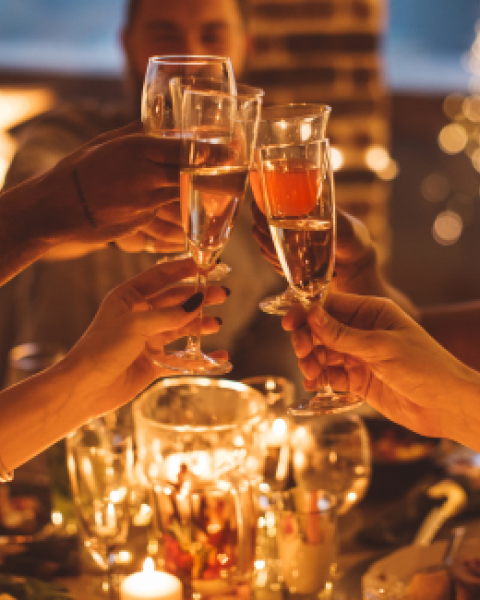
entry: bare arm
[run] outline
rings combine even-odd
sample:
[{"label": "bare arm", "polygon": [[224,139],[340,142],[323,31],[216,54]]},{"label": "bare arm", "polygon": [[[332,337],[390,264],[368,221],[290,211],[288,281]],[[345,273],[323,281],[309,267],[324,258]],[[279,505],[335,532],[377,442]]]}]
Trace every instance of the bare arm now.
[{"label": "bare arm", "polygon": [[112,240],[151,226],[155,219],[155,211],[178,197],[179,168],[179,140],[156,140],[138,133],[139,125],[134,124],[100,137],[59,162],[55,167],[43,175],[25,182],[0,194],[0,285],[37,259],[44,256],[60,245],[79,244],[93,248]]},{"label": "bare arm", "polygon": [[[160,349],[163,345],[198,329],[197,317],[203,304],[219,304],[226,299],[226,290],[217,286],[209,287],[205,297],[195,292],[195,286],[172,287],[177,281],[195,274],[196,270],[192,260],[188,259],[169,264],[155,266],[118,287],[106,297],[90,327],[64,359],[52,367],[0,392],[0,459],[8,471],[15,468],[86,422],[117,408],[129,401],[156,379],[172,373],[155,365],[150,358],[149,348]],[[213,317],[205,315],[202,320],[202,333],[216,333],[220,326]],[[216,358],[225,358],[225,353],[220,351]]]}]

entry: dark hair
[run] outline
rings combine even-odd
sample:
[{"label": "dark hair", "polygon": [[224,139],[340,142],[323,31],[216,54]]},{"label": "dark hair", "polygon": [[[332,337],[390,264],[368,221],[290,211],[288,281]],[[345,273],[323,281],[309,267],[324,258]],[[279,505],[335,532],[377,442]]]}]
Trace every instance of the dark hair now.
[{"label": "dark hair", "polygon": [[[134,22],[138,12],[141,0],[127,0],[125,9],[124,18],[124,24],[127,29],[131,28]],[[236,2],[242,19],[245,24],[247,23],[248,11],[248,0],[235,0]]]}]

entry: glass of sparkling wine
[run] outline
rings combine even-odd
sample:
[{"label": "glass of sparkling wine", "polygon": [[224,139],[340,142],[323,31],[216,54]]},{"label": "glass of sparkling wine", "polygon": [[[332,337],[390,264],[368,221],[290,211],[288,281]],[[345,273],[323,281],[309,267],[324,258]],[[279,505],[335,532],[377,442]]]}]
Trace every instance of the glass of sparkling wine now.
[{"label": "glass of sparkling wine", "polygon": [[[326,135],[326,129],[331,110],[330,106],[318,103],[293,103],[282,105],[274,105],[262,109],[257,138],[257,148],[264,146],[280,144],[295,144],[324,139]],[[277,295],[264,298],[259,304],[261,310],[266,313],[274,315],[285,315],[297,300],[295,292],[289,285],[285,291]],[[255,202],[261,213],[265,214],[265,210],[259,178],[258,169],[255,159],[250,174],[250,183]]]},{"label": "glass of sparkling wine", "polygon": [[[187,89],[183,92],[182,124],[184,156],[180,176],[180,197],[182,220],[190,253],[198,268],[197,291],[205,290],[207,276],[228,241],[246,191],[257,131],[263,92],[257,88],[244,89],[244,94],[233,95],[214,91]],[[185,373],[219,375],[229,372],[233,366],[227,361],[218,361],[200,351],[200,324],[198,334],[190,336],[185,351],[165,351],[154,357],[157,364]]]},{"label": "glass of sparkling wine", "polygon": [[[185,86],[178,86],[179,79],[188,81],[188,85],[203,89],[210,89],[232,94],[237,94],[237,87],[230,59],[225,57],[215,56],[187,55],[173,55],[171,56],[154,56],[150,57],[146,71],[144,81],[141,107],[144,130],[147,135],[164,138],[177,138],[182,137],[181,113],[182,95]],[[183,252],[168,255],[160,259],[162,262],[187,257],[188,253],[186,238]],[[227,265],[215,268],[216,273],[210,273],[210,279],[220,279],[231,271]],[[179,201],[169,205],[169,210],[178,217],[179,211]]]},{"label": "glass of sparkling wine", "polygon": [[[334,268],[335,242],[335,206],[333,172],[331,162],[329,141],[325,139],[301,144],[278,145],[261,147],[257,152],[260,169],[260,178],[268,223],[277,254],[285,275],[299,302],[307,309],[317,303],[324,304]],[[346,391],[334,391],[328,381],[328,370],[325,368],[322,382],[313,397],[295,402],[289,408],[290,414],[309,415],[341,412],[359,406],[365,399]]]}]

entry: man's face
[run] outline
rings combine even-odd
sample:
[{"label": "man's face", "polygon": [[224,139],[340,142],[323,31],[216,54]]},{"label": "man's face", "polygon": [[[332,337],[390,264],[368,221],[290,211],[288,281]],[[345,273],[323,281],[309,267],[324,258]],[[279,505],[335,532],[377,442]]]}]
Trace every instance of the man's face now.
[{"label": "man's face", "polygon": [[236,78],[240,78],[245,65],[247,49],[247,37],[244,24],[239,11],[236,0],[141,0],[134,22],[129,30],[124,31],[122,40],[128,63],[129,70],[137,93],[140,92],[149,57],[155,55],[179,55],[184,54],[230,56]]}]

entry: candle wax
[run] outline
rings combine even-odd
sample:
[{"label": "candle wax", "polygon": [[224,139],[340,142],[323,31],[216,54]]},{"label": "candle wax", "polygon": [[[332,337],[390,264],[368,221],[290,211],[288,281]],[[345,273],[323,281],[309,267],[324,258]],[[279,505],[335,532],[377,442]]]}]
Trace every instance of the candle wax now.
[{"label": "candle wax", "polygon": [[126,578],[121,585],[120,596],[121,600],[182,600],[182,585],[179,579],[167,573],[156,571],[146,571],[134,573]]}]

